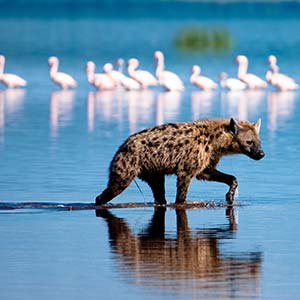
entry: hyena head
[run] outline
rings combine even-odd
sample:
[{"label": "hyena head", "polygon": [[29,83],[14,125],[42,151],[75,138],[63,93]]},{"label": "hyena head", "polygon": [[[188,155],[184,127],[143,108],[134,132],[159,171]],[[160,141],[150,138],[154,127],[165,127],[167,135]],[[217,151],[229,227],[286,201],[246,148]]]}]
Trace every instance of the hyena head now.
[{"label": "hyena head", "polygon": [[236,142],[240,152],[255,160],[259,160],[266,155],[261,147],[260,141],[259,134],[261,123],[261,118],[255,123],[247,123],[249,122],[243,124],[242,121],[240,124],[231,117],[230,124],[230,130],[234,135],[234,141]]}]

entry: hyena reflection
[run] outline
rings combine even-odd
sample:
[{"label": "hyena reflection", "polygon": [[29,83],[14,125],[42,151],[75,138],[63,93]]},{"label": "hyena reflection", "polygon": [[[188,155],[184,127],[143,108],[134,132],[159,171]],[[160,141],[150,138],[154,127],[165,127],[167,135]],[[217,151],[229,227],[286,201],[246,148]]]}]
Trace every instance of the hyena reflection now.
[{"label": "hyena reflection", "polygon": [[165,207],[157,207],[150,222],[147,227],[143,227],[140,234],[136,234],[136,228],[131,228],[125,219],[115,216],[108,210],[100,209],[96,211],[97,215],[106,221],[108,228],[109,240],[113,259],[121,276],[125,275],[127,280],[143,287],[152,287],[156,290],[171,290],[173,295],[184,295],[189,295],[184,299],[259,299],[261,276],[262,253],[258,251],[228,251],[224,245],[224,241],[232,241],[235,237],[236,231],[238,230],[234,214],[233,207],[228,208],[228,223],[220,226],[205,228],[194,228],[189,226],[188,213],[183,209],[176,209],[176,223],[175,228],[166,230],[166,224],[169,213],[173,215],[174,210],[167,212]]},{"label": "hyena reflection", "polygon": [[225,155],[244,154],[253,159],[258,160],[265,156],[260,144],[259,133],[261,123],[260,119],[255,123],[243,121],[238,121],[232,119],[212,119],[161,125],[140,132],[132,135],[120,146],[110,165],[109,181],[107,187],[96,199],[96,205],[105,204],[123,191],[136,176],[148,183],[152,191],[156,203],[165,205],[165,175],[177,174],[177,188],[176,203],[185,203],[189,185],[194,176],[198,179],[225,183],[230,187],[226,195],[226,201],[230,206],[233,202],[236,189],[238,185],[235,177],[218,171],[216,167],[221,157]]}]

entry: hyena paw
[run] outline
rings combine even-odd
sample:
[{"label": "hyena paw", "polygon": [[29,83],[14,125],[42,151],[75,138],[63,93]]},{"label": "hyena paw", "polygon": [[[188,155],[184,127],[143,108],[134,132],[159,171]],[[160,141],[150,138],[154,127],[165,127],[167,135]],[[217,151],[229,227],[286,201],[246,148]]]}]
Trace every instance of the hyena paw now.
[{"label": "hyena paw", "polygon": [[104,200],[102,196],[101,198],[101,195],[98,195],[95,200],[95,203],[98,207],[98,205],[102,205],[107,203],[108,202]]},{"label": "hyena paw", "polygon": [[226,201],[228,205],[232,205],[234,201],[234,192],[230,191],[226,194]]},{"label": "hyena paw", "polygon": [[230,188],[226,195],[226,200],[228,205],[232,205],[234,201],[234,198],[235,192],[238,186],[238,183],[236,179],[234,179],[231,186],[230,187]]}]

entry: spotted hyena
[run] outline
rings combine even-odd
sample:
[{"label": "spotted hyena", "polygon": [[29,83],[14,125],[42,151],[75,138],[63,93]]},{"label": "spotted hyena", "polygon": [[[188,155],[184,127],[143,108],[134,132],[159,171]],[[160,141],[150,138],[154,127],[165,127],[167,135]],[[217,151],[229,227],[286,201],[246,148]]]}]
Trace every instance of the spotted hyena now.
[{"label": "spotted hyena", "polygon": [[116,153],[110,165],[109,181],[106,189],[96,197],[96,205],[105,204],[123,191],[132,181],[136,176],[146,182],[152,190],[155,202],[159,204],[165,204],[165,175],[177,174],[177,188],[176,203],[185,203],[189,185],[193,177],[203,180],[222,182],[229,186],[229,190],[226,195],[227,204],[232,204],[234,200],[234,195],[238,185],[235,177],[218,171],[216,167],[221,157],[225,155],[238,154],[244,154],[253,159],[258,160],[265,156],[260,144],[259,133],[261,123],[260,119],[255,123],[243,121],[238,121],[232,119],[210,119],[191,122],[173,123],[162,125],[147,129],[132,135],[122,144]]}]

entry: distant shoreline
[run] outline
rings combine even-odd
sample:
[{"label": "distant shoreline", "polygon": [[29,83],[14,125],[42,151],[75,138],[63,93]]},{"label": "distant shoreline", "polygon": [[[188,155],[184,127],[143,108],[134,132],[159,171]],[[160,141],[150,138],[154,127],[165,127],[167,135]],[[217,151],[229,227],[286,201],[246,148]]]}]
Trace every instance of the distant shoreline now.
[{"label": "distant shoreline", "polygon": [[119,1],[103,0],[99,1],[95,0],[31,0],[27,1],[19,0],[12,1],[6,0],[0,0],[1,9],[0,14],[0,19],[11,18],[88,18],[99,18],[120,19],[124,18],[128,19],[143,18],[185,19],[196,19],[219,18],[223,19],[234,18],[300,18],[300,0],[291,1],[285,0],[276,1],[272,0],[259,0],[249,1],[227,0],[208,0],[204,1],[198,0],[139,0],[129,0]]}]

